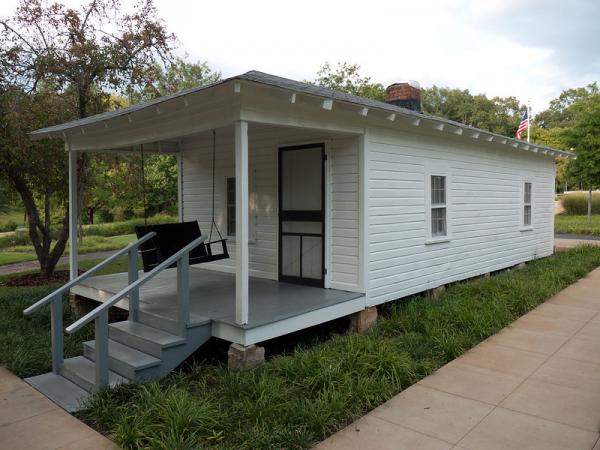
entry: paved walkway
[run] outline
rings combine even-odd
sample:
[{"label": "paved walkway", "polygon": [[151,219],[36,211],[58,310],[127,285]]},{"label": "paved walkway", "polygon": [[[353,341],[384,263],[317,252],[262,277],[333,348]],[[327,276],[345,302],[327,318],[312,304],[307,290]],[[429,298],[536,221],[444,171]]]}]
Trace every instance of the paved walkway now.
[{"label": "paved walkway", "polygon": [[568,250],[577,246],[582,245],[587,245],[600,246],[600,240],[596,237],[584,238],[586,237],[555,237],[554,242],[554,247],[556,251]]},{"label": "paved walkway", "polygon": [[72,416],[52,402],[32,387],[3,367],[0,367],[0,449],[15,450],[38,450],[47,449],[76,450],[117,449],[116,445],[108,439]]},{"label": "paved walkway", "polygon": [[[39,270],[40,266],[38,260],[29,261],[18,263],[2,265],[0,267],[0,275],[4,275],[33,270]],[[105,251],[83,254],[79,255],[78,261],[82,261],[96,259],[105,259],[117,251],[115,249],[111,251]],[[69,263],[69,256],[64,256],[59,259],[59,265]]]},{"label": "paved walkway", "polygon": [[459,449],[476,450],[487,449],[600,450],[599,436],[600,422],[600,268],[584,278],[465,354],[401,393],[319,445],[320,450],[347,449]]}]

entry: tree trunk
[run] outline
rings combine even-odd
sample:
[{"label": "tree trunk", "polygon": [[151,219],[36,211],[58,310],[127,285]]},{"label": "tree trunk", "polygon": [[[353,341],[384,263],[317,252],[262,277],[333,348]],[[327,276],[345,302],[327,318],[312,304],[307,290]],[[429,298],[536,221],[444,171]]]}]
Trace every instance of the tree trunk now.
[{"label": "tree trunk", "polygon": [[590,223],[591,225],[592,219],[592,188],[590,184],[588,195],[588,223]]},{"label": "tree trunk", "polygon": [[60,257],[64,251],[68,236],[68,213],[64,219],[62,228],[53,249],[51,245],[52,242],[50,209],[51,192],[47,191],[44,196],[44,220],[42,221],[32,192],[20,172],[9,170],[7,174],[11,184],[19,194],[23,202],[28,220],[28,224],[29,236],[35,251],[40,267],[40,271],[43,276],[49,276],[53,274]]}]

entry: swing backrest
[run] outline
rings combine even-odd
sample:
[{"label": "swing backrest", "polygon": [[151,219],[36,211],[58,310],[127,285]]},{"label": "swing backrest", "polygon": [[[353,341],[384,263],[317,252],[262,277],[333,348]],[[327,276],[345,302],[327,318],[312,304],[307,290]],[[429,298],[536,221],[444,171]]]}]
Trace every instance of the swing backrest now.
[{"label": "swing backrest", "polygon": [[[201,236],[201,232],[197,221],[141,226],[136,227],[136,234],[139,238],[152,231],[156,232],[156,236],[140,246],[140,251],[143,260],[144,271],[149,271],[161,262],[173,255],[195,239]],[[190,264],[203,261],[208,256],[206,246],[202,243],[190,252]]]}]

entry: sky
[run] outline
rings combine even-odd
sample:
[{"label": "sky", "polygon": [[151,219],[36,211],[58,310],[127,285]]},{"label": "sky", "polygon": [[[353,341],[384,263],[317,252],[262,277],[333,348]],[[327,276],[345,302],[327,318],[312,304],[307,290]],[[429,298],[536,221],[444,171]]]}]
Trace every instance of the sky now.
[{"label": "sky", "polygon": [[[326,61],[333,65],[343,61],[360,65],[362,74],[381,84],[414,80],[426,87],[434,85],[465,89],[490,96],[515,96],[523,102],[530,100],[534,114],[546,108],[551,100],[567,88],[584,86],[600,79],[600,0],[406,0],[282,1],[247,1],[155,0],[158,11],[167,26],[179,39],[179,52],[196,61],[204,61],[227,77],[254,69],[298,80],[314,79],[319,69]],[[0,16],[12,14],[18,0],[1,0]],[[69,5],[77,5],[82,0],[64,0]]]}]

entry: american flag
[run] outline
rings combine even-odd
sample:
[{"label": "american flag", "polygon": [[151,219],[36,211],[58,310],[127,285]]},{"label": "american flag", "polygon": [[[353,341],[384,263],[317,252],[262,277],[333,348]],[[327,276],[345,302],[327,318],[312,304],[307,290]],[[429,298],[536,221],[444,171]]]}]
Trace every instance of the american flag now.
[{"label": "american flag", "polygon": [[528,112],[526,111],[525,111],[521,121],[516,132],[516,137],[517,139],[521,139],[522,133],[527,130],[529,122]]}]

